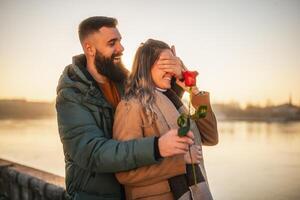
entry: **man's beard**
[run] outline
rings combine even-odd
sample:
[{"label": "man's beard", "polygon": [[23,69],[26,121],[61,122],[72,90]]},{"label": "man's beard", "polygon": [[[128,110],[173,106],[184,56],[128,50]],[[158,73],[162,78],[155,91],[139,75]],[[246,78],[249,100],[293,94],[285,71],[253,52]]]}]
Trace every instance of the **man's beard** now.
[{"label": "man's beard", "polygon": [[115,64],[113,61],[115,57],[120,56],[120,54],[112,54],[111,58],[107,58],[104,56],[98,51],[96,51],[95,60],[95,64],[97,72],[115,82],[125,81],[127,79],[129,71],[126,69],[121,61],[119,63]]}]

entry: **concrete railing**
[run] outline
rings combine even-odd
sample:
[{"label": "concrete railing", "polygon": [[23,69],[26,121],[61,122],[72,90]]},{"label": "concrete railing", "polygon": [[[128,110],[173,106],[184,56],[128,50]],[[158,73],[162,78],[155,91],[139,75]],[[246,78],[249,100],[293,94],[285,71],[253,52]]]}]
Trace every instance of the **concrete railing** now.
[{"label": "concrete railing", "polygon": [[0,159],[0,200],[4,200],[8,199],[15,200],[63,200],[65,199],[65,189],[64,178],[56,175],[39,170],[29,167],[5,160]]}]

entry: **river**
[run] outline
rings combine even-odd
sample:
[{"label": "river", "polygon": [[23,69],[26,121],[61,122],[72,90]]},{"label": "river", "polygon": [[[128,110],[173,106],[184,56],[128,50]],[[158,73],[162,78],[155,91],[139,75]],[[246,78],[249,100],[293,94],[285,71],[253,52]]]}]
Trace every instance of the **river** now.
[{"label": "river", "polygon": [[[218,128],[220,136],[218,146],[204,147],[204,158],[210,186],[215,200],[252,200],[283,199],[296,200],[300,199],[300,122],[280,123],[248,122],[218,122]],[[11,160],[56,174],[64,176],[64,165],[62,149],[57,129],[56,118],[51,119],[31,120],[4,120],[0,121],[0,158]]]}]

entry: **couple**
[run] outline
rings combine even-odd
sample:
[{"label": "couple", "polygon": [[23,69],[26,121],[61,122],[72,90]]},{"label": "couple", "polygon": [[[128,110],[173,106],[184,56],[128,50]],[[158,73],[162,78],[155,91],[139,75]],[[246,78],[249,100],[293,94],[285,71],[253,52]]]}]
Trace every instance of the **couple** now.
[{"label": "couple", "polygon": [[[137,49],[130,76],[122,64],[121,57],[124,49],[121,43],[121,35],[116,27],[117,19],[104,17],[90,17],[79,24],[79,37],[85,55],[74,56],[72,64],[66,67],[59,81],[56,102],[57,116],[60,138],[63,144],[65,159],[66,181],[67,198],[93,200],[110,199],[212,199],[208,186],[202,157],[201,143],[205,145],[215,145],[218,141],[218,137],[216,121],[210,106],[208,93],[201,93],[194,87],[192,97],[192,103],[194,107],[204,104],[208,105],[208,113],[206,118],[198,120],[191,124],[191,131],[184,137],[178,137],[177,132],[176,118],[185,110],[180,98],[183,92],[182,72],[184,68],[180,59],[175,56],[175,51],[163,42],[149,39]],[[193,184],[191,156],[196,166],[197,185]],[[187,152],[190,145],[192,154]]]}]

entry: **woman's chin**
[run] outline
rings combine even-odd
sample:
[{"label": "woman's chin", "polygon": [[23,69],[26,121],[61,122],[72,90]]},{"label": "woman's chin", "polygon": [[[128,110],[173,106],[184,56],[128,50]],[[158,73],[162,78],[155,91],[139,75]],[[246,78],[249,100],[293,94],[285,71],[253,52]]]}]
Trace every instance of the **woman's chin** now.
[{"label": "woman's chin", "polygon": [[171,88],[171,84],[165,86],[161,89],[165,89],[166,90]]},{"label": "woman's chin", "polygon": [[161,84],[155,84],[156,87],[162,89],[162,90],[166,90],[171,88],[171,83],[165,83]]}]

